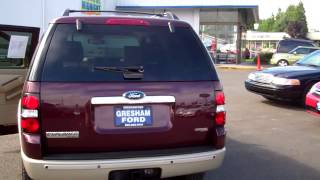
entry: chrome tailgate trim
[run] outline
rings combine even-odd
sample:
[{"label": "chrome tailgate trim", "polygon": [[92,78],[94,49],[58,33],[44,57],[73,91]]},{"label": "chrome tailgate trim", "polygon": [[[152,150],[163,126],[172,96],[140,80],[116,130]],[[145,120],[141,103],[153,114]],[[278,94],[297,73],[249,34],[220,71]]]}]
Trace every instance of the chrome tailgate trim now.
[{"label": "chrome tailgate trim", "polygon": [[122,96],[115,96],[113,97],[92,97],[91,100],[91,104],[96,105],[105,105],[124,104],[146,104],[165,103],[175,103],[175,97],[173,96],[145,96],[144,98],[140,99],[128,99]]}]

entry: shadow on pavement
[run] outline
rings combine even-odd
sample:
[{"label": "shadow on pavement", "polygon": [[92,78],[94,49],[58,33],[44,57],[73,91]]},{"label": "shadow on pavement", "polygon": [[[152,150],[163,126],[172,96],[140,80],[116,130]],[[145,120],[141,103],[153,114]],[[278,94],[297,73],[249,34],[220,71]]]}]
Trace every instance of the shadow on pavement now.
[{"label": "shadow on pavement", "polygon": [[287,109],[291,109],[299,111],[305,111],[305,108],[301,105],[297,103],[291,102],[280,101],[274,100],[262,100],[261,102],[265,104],[280,108]]},{"label": "shadow on pavement", "polygon": [[12,125],[10,126],[0,126],[0,135],[5,135],[18,133],[18,129],[17,125]]},{"label": "shadow on pavement", "polygon": [[284,179],[293,180],[299,180],[306,179],[310,180],[315,179],[320,179],[320,172],[297,161],[290,158],[265,149],[260,146],[252,144],[245,144],[234,140],[229,138],[227,144],[227,151],[224,163],[220,168],[214,171],[211,171],[206,174],[206,180],[220,180],[224,179],[229,180],[273,180],[275,179],[280,180]]}]

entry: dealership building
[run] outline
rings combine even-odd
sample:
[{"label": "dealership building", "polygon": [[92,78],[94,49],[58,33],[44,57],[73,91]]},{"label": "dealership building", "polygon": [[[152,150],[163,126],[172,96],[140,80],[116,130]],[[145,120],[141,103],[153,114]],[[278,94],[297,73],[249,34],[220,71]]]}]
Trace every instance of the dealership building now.
[{"label": "dealership building", "polygon": [[247,32],[242,34],[244,39],[246,40],[246,43],[245,47],[252,51],[265,51],[274,52],[279,41],[290,37],[287,33],[283,32],[265,32],[251,31],[247,31]]},{"label": "dealership building", "polygon": [[175,13],[179,19],[186,21],[190,24],[199,35],[203,34],[213,38],[218,42],[225,44],[232,44],[240,51],[241,47],[244,47],[242,43],[242,33],[246,31],[247,25],[252,24],[258,21],[259,17],[257,1],[255,0],[183,0],[185,1],[177,0],[30,0],[26,1],[22,0],[11,0],[9,1],[3,1],[0,10],[0,24],[26,26],[40,27],[42,34],[46,29],[50,21],[55,18],[61,16],[65,9],[80,9],[115,10],[139,11],[159,13],[169,11]]}]

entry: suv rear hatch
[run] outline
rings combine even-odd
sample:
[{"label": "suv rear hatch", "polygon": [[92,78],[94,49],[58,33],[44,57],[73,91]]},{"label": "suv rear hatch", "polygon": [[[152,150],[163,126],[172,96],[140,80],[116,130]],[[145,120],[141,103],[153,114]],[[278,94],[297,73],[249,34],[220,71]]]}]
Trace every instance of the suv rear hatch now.
[{"label": "suv rear hatch", "polygon": [[80,29],[73,23],[62,24],[58,23],[54,25],[54,32],[46,54],[41,75],[40,96],[41,102],[40,109],[41,131],[44,154],[133,151],[180,148],[200,146],[213,146],[216,133],[214,119],[216,111],[215,98],[215,90],[222,90],[218,78],[210,58],[197,36],[189,25],[180,21],[157,20],[145,19],[111,18],[103,20],[104,24],[91,23],[86,19],[80,19],[82,24]]}]

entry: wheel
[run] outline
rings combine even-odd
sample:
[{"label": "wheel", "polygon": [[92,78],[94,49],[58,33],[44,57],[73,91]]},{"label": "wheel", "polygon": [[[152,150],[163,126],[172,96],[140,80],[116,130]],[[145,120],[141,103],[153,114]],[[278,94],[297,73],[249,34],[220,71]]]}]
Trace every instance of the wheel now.
[{"label": "wheel", "polygon": [[32,180],[27,173],[24,167],[24,166],[22,162],[22,171],[21,180]]},{"label": "wheel", "polygon": [[279,66],[288,66],[289,64],[287,60],[279,60],[277,64]]}]

